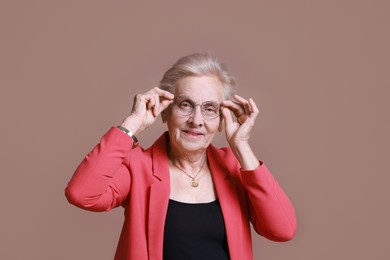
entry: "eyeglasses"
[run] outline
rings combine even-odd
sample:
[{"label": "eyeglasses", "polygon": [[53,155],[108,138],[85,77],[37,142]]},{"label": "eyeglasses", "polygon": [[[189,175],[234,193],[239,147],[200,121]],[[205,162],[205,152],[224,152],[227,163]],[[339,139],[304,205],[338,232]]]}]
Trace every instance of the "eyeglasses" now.
[{"label": "eyeglasses", "polygon": [[193,101],[187,97],[183,96],[179,96],[174,98],[174,102],[173,105],[176,110],[180,115],[184,116],[188,116],[192,114],[197,106],[199,105],[201,109],[202,116],[207,120],[215,119],[221,115],[223,107],[222,105],[216,102],[212,101],[207,101],[201,104],[197,104]]}]

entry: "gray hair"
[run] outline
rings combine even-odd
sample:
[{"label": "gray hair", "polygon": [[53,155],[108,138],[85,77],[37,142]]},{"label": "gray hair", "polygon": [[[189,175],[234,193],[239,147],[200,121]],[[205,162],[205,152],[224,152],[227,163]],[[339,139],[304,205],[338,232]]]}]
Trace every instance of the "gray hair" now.
[{"label": "gray hair", "polygon": [[181,79],[190,76],[205,76],[205,75],[217,77],[223,86],[224,99],[231,99],[233,92],[233,87],[235,86],[235,82],[234,78],[230,75],[225,64],[219,61],[216,56],[209,53],[195,53],[181,58],[169,69],[165,73],[162,78],[160,82],[160,88],[169,92],[174,93],[177,82]]}]

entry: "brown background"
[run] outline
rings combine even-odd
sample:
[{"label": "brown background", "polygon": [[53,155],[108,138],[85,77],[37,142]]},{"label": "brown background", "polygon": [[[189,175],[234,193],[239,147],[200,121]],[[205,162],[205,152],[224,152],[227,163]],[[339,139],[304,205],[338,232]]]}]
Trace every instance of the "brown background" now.
[{"label": "brown background", "polygon": [[[112,259],[123,219],[122,209],[117,209],[109,213],[93,213],[80,210],[68,204],[62,192],[81,159],[110,127],[119,123],[128,113],[135,94],[155,86],[166,69],[180,56],[199,51],[212,51],[228,64],[231,71],[238,79],[237,92],[246,97],[253,97],[262,110],[253,135],[253,146],[258,156],[266,162],[295,205],[300,227],[294,240],[286,243],[273,243],[254,234],[255,259],[389,259],[389,183],[390,81],[389,77],[390,65],[390,5],[388,1],[243,1],[239,2],[215,1],[68,1],[22,1],[2,0],[0,4],[1,166],[1,184],[0,259]],[[160,122],[139,136],[142,146],[149,146],[165,127]],[[226,145],[221,135],[216,141],[216,145]]]}]

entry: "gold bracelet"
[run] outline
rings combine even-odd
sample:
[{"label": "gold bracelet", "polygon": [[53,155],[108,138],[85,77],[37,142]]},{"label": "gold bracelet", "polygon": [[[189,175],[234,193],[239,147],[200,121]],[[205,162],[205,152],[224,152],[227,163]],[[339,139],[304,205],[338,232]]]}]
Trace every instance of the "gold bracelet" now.
[{"label": "gold bracelet", "polygon": [[138,144],[139,142],[135,135],[130,131],[129,130],[125,128],[120,125],[116,127],[131,137],[133,141],[133,145],[132,148],[135,148]]}]

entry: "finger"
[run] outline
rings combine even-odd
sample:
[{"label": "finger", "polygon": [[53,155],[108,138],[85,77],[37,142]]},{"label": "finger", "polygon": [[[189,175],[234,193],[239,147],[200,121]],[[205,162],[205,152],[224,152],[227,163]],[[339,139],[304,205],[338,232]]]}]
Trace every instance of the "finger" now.
[{"label": "finger", "polygon": [[253,100],[250,97],[249,102],[253,111],[246,119],[243,123],[244,124],[248,126],[253,127],[253,126],[255,123],[256,118],[259,112],[257,106]]},{"label": "finger", "polygon": [[161,99],[166,99],[170,100],[174,98],[174,94],[171,93],[171,92],[161,89],[157,87],[156,87],[152,90],[154,91],[159,95],[160,99],[163,98]]},{"label": "finger", "polygon": [[247,100],[240,96],[236,95],[234,95],[234,98],[242,105],[244,109],[247,114],[251,113],[252,111],[250,104]]},{"label": "finger", "polygon": [[252,98],[250,98],[249,101],[251,108],[252,112],[258,114],[259,112],[259,110],[256,104]]},{"label": "finger", "polygon": [[147,109],[150,110],[152,109],[155,104],[155,99],[154,101],[153,95],[149,95],[146,97],[145,98],[147,106]]},{"label": "finger", "polygon": [[166,100],[162,100],[160,103],[160,109],[159,113],[160,113],[166,109],[168,106],[169,108],[169,105],[173,103],[173,100],[169,100],[165,99]]},{"label": "finger", "polygon": [[244,106],[241,104],[237,102],[232,101],[228,101],[224,103],[225,107],[226,107],[231,110],[234,114],[238,123],[241,124],[245,122],[247,117],[248,117],[248,113],[245,110]]},{"label": "finger", "polygon": [[230,124],[233,123],[233,119],[231,113],[229,109],[224,109],[223,108],[222,113],[225,123],[225,127]]},{"label": "finger", "polygon": [[154,102],[155,104],[153,108],[153,114],[156,118],[157,117],[159,113],[159,109],[160,103],[159,97],[156,93],[155,95],[153,95]]},{"label": "finger", "polygon": [[239,116],[245,113],[245,110],[241,104],[230,100],[225,100],[227,101],[223,101],[223,105],[230,110],[236,115],[234,116]]},{"label": "finger", "polygon": [[248,102],[247,101],[244,105],[245,110],[246,114],[248,114],[252,113],[252,109],[250,103]]}]

